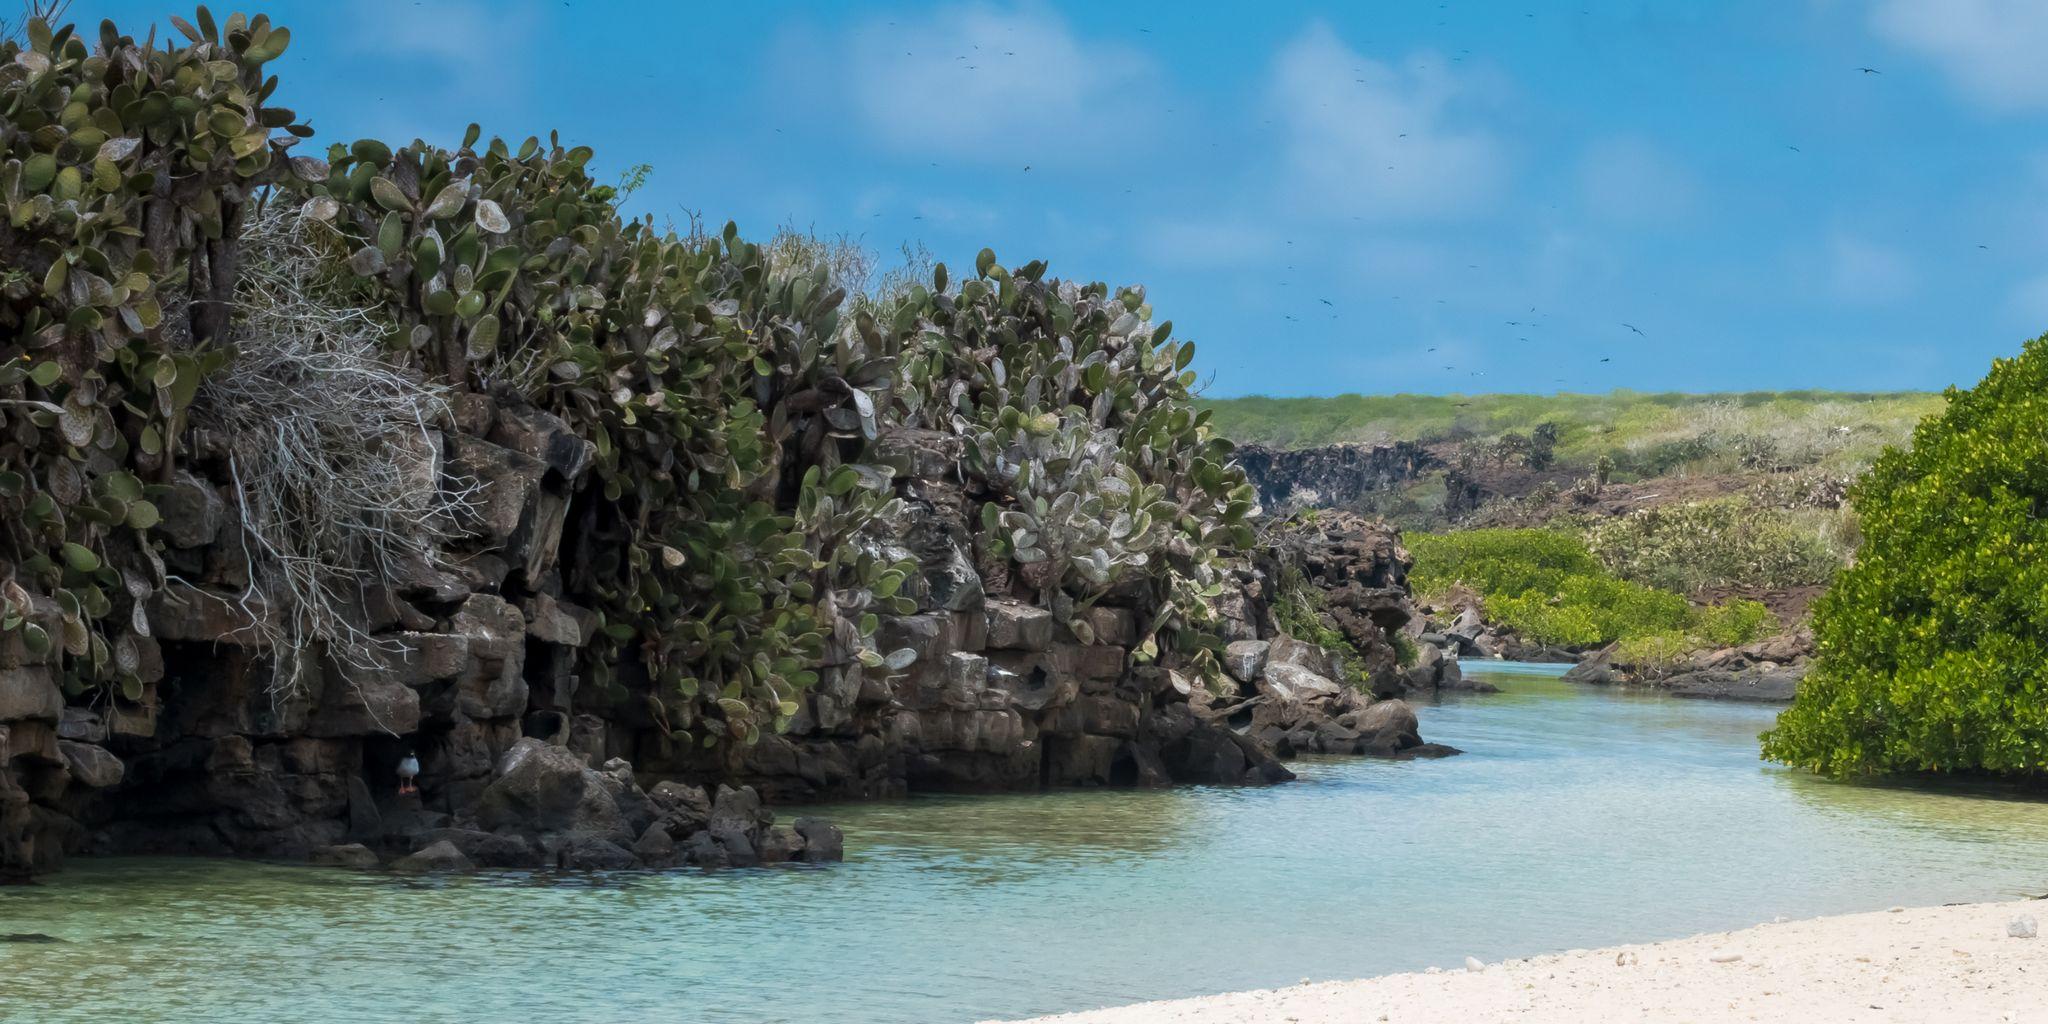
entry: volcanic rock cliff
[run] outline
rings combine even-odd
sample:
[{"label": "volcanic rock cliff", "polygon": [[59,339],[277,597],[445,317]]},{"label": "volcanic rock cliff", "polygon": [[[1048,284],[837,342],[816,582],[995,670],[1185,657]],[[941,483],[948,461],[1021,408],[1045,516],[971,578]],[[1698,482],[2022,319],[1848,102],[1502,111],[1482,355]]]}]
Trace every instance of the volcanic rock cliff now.
[{"label": "volcanic rock cliff", "polygon": [[1282,512],[1303,507],[1337,507],[1347,505],[1372,492],[1388,490],[1416,479],[1442,463],[1423,446],[1411,440],[1379,444],[1337,444],[1298,449],[1279,449],[1251,443],[1238,448],[1238,459],[1266,509]]},{"label": "volcanic rock cliff", "polygon": [[[558,596],[563,563],[591,557],[580,511],[591,446],[542,411],[472,393],[431,436],[445,473],[478,488],[449,569],[415,565],[390,584],[365,587],[358,610],[379,659],[368,667],[319,659],[284,686],[264,604],[248,599],[248,554],[224,464],[202,437],[163,505],[170,585],[150,603],[152,634],[135,644],[140,693],[66,698],[45,655],[11,642],[0,654],[0,866],[13,875],[55,867],[65,853],[184,852],[270,856],[364,865],[399,857],[406,868],[544,864],[594,868],[838,858],[838,833],[820,821],[777,824],[765,800],[887,796],[920,790],[1014,790],[1056,786],[1279,782],[1292,777],[1278,759],[1305,751],[1434,756],[1396,692],[1437,681],[1399,670],[1389,638],[1413,616],[1405,585],[1407,558],[1390,528],[1349,515],[1275,525],[1259,555],[1232,569],[1213,601],[1228,674],[1224,693],[1132,656],[1141,631],[1134,609],[1113,594],[1085,611],[1086,640],[1031,600],[1030,587],[976,558],[956,436],[902,429],[878,442],[910,512],[874,543],[922,567],[905,589],[917,611],[882,618],[880,649],[916,652],[901,672],[863,671],[848,658],[825,665],[787,730],[732,753],[676,741],[648,705],[578,678],[572,653],[591,641],[596,616]],[[1325,621],[1348,640],[1341,654],[1284,635],[1272,613],[1277,586],[1290,570],[1324,594]],[[419,758],[418,794],[400,795],[395,767],[408,750]]]}]

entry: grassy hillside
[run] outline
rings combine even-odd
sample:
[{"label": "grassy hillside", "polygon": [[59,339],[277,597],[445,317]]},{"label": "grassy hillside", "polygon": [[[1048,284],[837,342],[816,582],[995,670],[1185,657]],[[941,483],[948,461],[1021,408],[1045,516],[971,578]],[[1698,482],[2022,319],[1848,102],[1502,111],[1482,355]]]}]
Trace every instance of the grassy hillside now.
[{"label": "grassy hillside", "polygon": [[[1257,397],[1206,401],[1216,427],[1232,440],[1299,448],[1336,442],[1405,439],[1435,442],[1494,437],[1504,432],[1527,432],[1545,421],[1558,426],[1557,456],[1566,463],[1586,465],[1604,454],[1623,464],[1696,462],[1711,455],[1697,439],[1762,439],[1785,462],[1837,472],[1860,471],[1885,445],[1904,443],[1918,420],[1941,409],[1941,395],[1929,392],[1870,393],[1813,391],[1723,393],[1648,393],[1620,390],[1604,394],[1431,396],[1410,394],[1290,399]],[[1723,445],[1734,459],[1739,445]]]}]

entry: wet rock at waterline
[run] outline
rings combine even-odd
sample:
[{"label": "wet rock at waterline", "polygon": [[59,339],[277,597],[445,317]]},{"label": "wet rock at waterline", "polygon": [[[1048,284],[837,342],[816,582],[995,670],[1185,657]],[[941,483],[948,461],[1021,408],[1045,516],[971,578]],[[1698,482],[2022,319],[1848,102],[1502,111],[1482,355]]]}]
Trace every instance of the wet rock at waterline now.
[{"label": "wet rock at waterline", "polygon": [[1562,677],[1567,681],[1603,686],[1654,686],[1677,697],[1789,704],[1796,696],[1799,684],[1810,668],[1813,651],[1812,634],[1802,630],[1737,647],[1701,651],[1676,665],[1644,666],[1628,664],[1621,659],[1614,644],[1588,655]]},{"label": "wet rock at waterline", "polygon": [[443,840],[426,846],[393,862],[391,866],[392,870],[404,873],[440,873],[473,871],[475,866],[465,855],[450,842]]}]

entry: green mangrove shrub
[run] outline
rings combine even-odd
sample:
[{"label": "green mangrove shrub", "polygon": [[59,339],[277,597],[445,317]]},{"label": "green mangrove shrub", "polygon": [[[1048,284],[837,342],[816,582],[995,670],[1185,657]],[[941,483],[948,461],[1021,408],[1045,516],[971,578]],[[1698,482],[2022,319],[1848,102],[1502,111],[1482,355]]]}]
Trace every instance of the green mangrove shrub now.
[{"label": "green mangrove shrub", "polygon": [[2048,562],[2040,554],[2048,548],[2048,472],[2048,336],[2028,342],[2016,358],[1998,360],[1975,389],[1947,391],[1947,408],[1915,429],[1910,447],[1886,451],[1850,492],[1864,532],[1856,563],[1840,574],[1815,608],[1816,665],[1802,683],[1796,702],[1763,737],[1764,756],[1825,774],[1846,775],[1907,771],[2037,774],[2048,768],[2048,603]]},{"label": "green mangrove shrub", "polygon": [[1458,586],[1479,594],[1487,619],[1530,641],[1584,648],[1620,641],[1624,656],[1643,664],[1665,664],[1694,649],[1745,644],[1775,631],[1778,623],[1763,604],[1742,599],[1697,609],[1680,594],[1617,577],[1606,569],[1578,536],[1565,531],[1542,529],[1481,529],[1442,534],[1408,534],[1404,540],[1415,562],[1408,578],[1417,593],[1438,601]]}]

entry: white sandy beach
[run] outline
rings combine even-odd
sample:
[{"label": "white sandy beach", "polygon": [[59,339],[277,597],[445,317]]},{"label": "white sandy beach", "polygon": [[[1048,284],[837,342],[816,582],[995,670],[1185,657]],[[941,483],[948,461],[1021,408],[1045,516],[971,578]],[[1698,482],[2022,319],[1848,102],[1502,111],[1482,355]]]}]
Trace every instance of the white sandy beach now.
[{"label": "white sandy beach", "polygon": [[1771,924],[1671,941],[1541,956],[1484,965],[1478,972],[1466,967],[1159,1002],[1040,1018],[1030,1024],[1415,1024],[1419,1022],[1750,1022],[2048,1022],[2048,939],[2009,936],[2008,924],[2022,915],[2048,924],[2048,902],[2020,901],[1886,911]]}]

